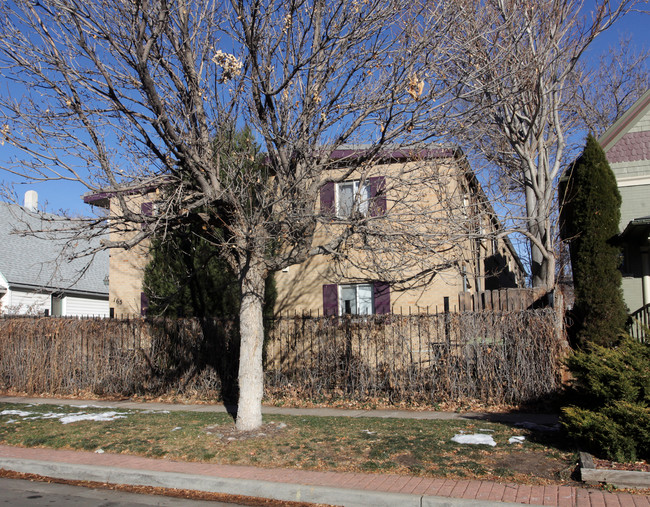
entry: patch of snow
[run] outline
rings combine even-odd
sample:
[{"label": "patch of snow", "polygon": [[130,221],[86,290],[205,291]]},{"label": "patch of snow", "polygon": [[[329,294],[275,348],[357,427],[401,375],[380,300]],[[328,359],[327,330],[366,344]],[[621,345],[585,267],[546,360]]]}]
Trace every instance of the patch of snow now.
[{"label": "patch of snow", "polygon": [[147,409],[149,410],[145,410],[138,412],[141,414],[168,414],[171,412],[167,410],[159,410]]},{"label": "patch of snow", "polygon": [[479,434],[456,434],[451,440],[457,443],[462,444],[479,444],[483,445],[496,446],[496,443],[491,435]]},{"label": "patch of snow", "polygon": [[372,431],[365,429],[367,430],[361,430],[362,433],[365,433],[369,435],[373,435],[377,433]]},{"label": "patch of snow", "polygon": [[105,451],[104,450],[100,448],[101,449],[98,449],[94,452],[98,454],[103,454]]},{"label": "patch of snow", "polygon": [[177,431],[182,429],[182,427],[176,427],[171,430],[172,432]]},{"label": "patch of snow", "polygon": [[519,443],[523,443],[525,440],[525,436],[512,436],[508,441],[509,444]]},{"label": "patch of snow", "polygon": [[106,412],[94,414],[90,414],[82,412],[78,413],[69,413],[49,412],[41,414],[30,412],[15,410],[7,410],[0,412],[0,415],[13,415],[21,417],[26,420],[58,419],[64,424],[84,420],[107,421],[126,417],[126,415],[119,414],[116,412]]},{"label": "patch of snow", "polygon": [[36,415],[30,419],[59,419],[70,414],[62,413],[56,413],[51,412],[40,415]]},{"label": "patch of snow", "polygon": [[283,422],[282,422],[277,425],[277,426],[279,429],[283,429],[287,427],[287,424]]},{"label": "patch of snow", "polygon": [[490,429],[479,428],[479,431],[484,432],[493,432],[496,430]]},{"label": "patch of snow", "polygon": [[117,419],[126,418],[126,415],[120,414],[116,412],[110,411],[111,412],[106,412],[94,414],[87,414],[83,413],[77,414],[71,414],[60,418],[61,424],[67,424],[71,423],[85,420],[98,421],[111,421]]},{"label": "patch of snow", "polygon": [[32,415],[32,413],[18,410],[3,410],[0,414],[1,415],[15,415],[21,417],[28,417],[28,416]]}]

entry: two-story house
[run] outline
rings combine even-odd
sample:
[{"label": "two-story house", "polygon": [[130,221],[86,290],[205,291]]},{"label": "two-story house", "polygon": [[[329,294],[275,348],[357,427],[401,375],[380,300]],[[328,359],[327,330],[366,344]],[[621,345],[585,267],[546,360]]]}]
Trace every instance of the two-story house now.
[{"label": "two-story house", "polygon": [[[438,146],[406,150],[388,150],[373,159],[372,168],[365,167],[363,173],[348,170],[350,160],[360,149],[342,149],[333,153],[333,166],[329,174],[331,181],[323,186],[314,210],[321,218],[314,236],[314,245],[323,245],[343,227],[352,213],[366,217],[374,232],[381,231],[364,244],[349,242],[344,261],[329,255],[317,255],[301,264],[291,266],[275,274],[277,294],[275,311],[277,315],[300,314],[322,315],[408,313],[434,312],[454,308],[460,293],[524,286],[526,274],[515,250],[503,231],[462,153],[455,148]],[[110,256],[110,305],[115,316],[145,313],[147,301],[141,288],[149,243],[145,242],[128,250],[112,250]],[[127,203],[134,212],[151,213],[154,191],[149,187],[128,193]],[[404,283],[435,253],[426,249],[427,239],[436,245],[439,269],[416,283]],[[110,214],[120,214],[118,201],[109,194],[92,194],[84,198],[86,203],[110,209]],[[390,250],[381,238],[382,227],[387,234],[404,235],[404,228],[411,228],[412,242],[392,242]],[[111,240],[138,233],[137,226],[111,229]],[[435,178],[418,178],[422,171],[435,174]]]},{"label": "two-story house", "polygon": [[[326,243],[351,213],[356,212],[373,217],[380,228],[383,220],[386,224],[386,233],[391,234],[402,219],[424,238],[421,244],[405,244],[402,249],[394,244],[373,254],[370,261],[368,250],[375,250],[378,245],[350,245],[359,250],[348,255],[349,260],[340,261],[328,255],[318,255],[301,264],[292,266],[274,275],[277,291],[276,313],[321,315],[411,313],[439,312],[456,307],[459,293],[521,287],[525,284],[525,271],[513,246],[506,236],[500,235],[501,228],[463,154],[452,147],[439,146],[420,149],[385,151],[374,162],[373,168],[363,175],[350,174],[345,180],[328,183],[322,189],[318,205],[320,214],[330,218],[315,233],[314,244]],[[393,284],[392,279],[407,279],[426,263],[418,264],[413,258],[419,256],[439,256],[438,269],[424,277],[425,283]],[[355,154],[353,149],[333,152],[333,157],[341,160],[342,168],[337,172],[334,168],[333,180],[346,169],[346,161]],[[375,263],[375,274],[364,272],[364,260]],[[427,249],[425,237],[435,244],[436,253]],[[383,277],[381,262],[392,263]],[[430,179],[417,177],[422,171],[436,176]],[[405,184],[404,174],[414,181],[414,188]],[[414,202],[422,205],[414,212]]]}]

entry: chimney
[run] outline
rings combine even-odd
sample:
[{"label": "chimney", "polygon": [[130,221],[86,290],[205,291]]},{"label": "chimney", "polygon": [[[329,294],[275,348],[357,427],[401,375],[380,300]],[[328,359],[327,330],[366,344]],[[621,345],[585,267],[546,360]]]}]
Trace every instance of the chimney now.
[{"label": "chimney", "polygon": [[38,196],[37,192],[33,190],[30,190],[25,193],[24,200],[24,208],[32,212],[37,212],[38,208]]}]

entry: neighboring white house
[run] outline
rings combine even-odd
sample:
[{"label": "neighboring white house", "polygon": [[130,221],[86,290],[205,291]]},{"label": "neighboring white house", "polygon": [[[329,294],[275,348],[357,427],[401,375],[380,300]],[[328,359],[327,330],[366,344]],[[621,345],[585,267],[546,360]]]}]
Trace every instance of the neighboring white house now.
[{"label": "neighboring white house", "polygon": [[89,259],[61,260],[63,240],[47,239],[19,232],[27,230],[38,231],[50,229],[55,225],[60,228],[62,217],[37,212],[35,192],[31,191],[26,194],[25,207],[0,201],[0,314],[25,314],[61,316],[109,316],[108,289],[108,252],[99,252],[88,265]]}]

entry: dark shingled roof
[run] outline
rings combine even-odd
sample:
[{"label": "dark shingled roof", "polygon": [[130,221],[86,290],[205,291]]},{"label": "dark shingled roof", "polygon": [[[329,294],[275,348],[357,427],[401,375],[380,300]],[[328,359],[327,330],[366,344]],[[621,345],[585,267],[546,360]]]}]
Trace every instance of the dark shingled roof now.
[{"label": "dark shingled roof", "polygon": [[[60,259],[65,240],[61,237],[42,238],[19,233],[26,230],[50,230],[65,227],[67,219],[58,216],[36,212],[27,212],[22,206],[0,202],[0,285],[4,285],[5,280],[9,284],[9,288],[42,289],[48,292],[61,291],[83,295],[93,295],[108,296],[108,286],[103,282],[109,271],[108,252],[102,251],[96,254],[90,263],[90,257],[68,260]],[[91,245],[99,246],[99,238],[91,240]],[[80,279],[80,273],[87,267]],[[54,232],[47,235],[54,236]]]}]

